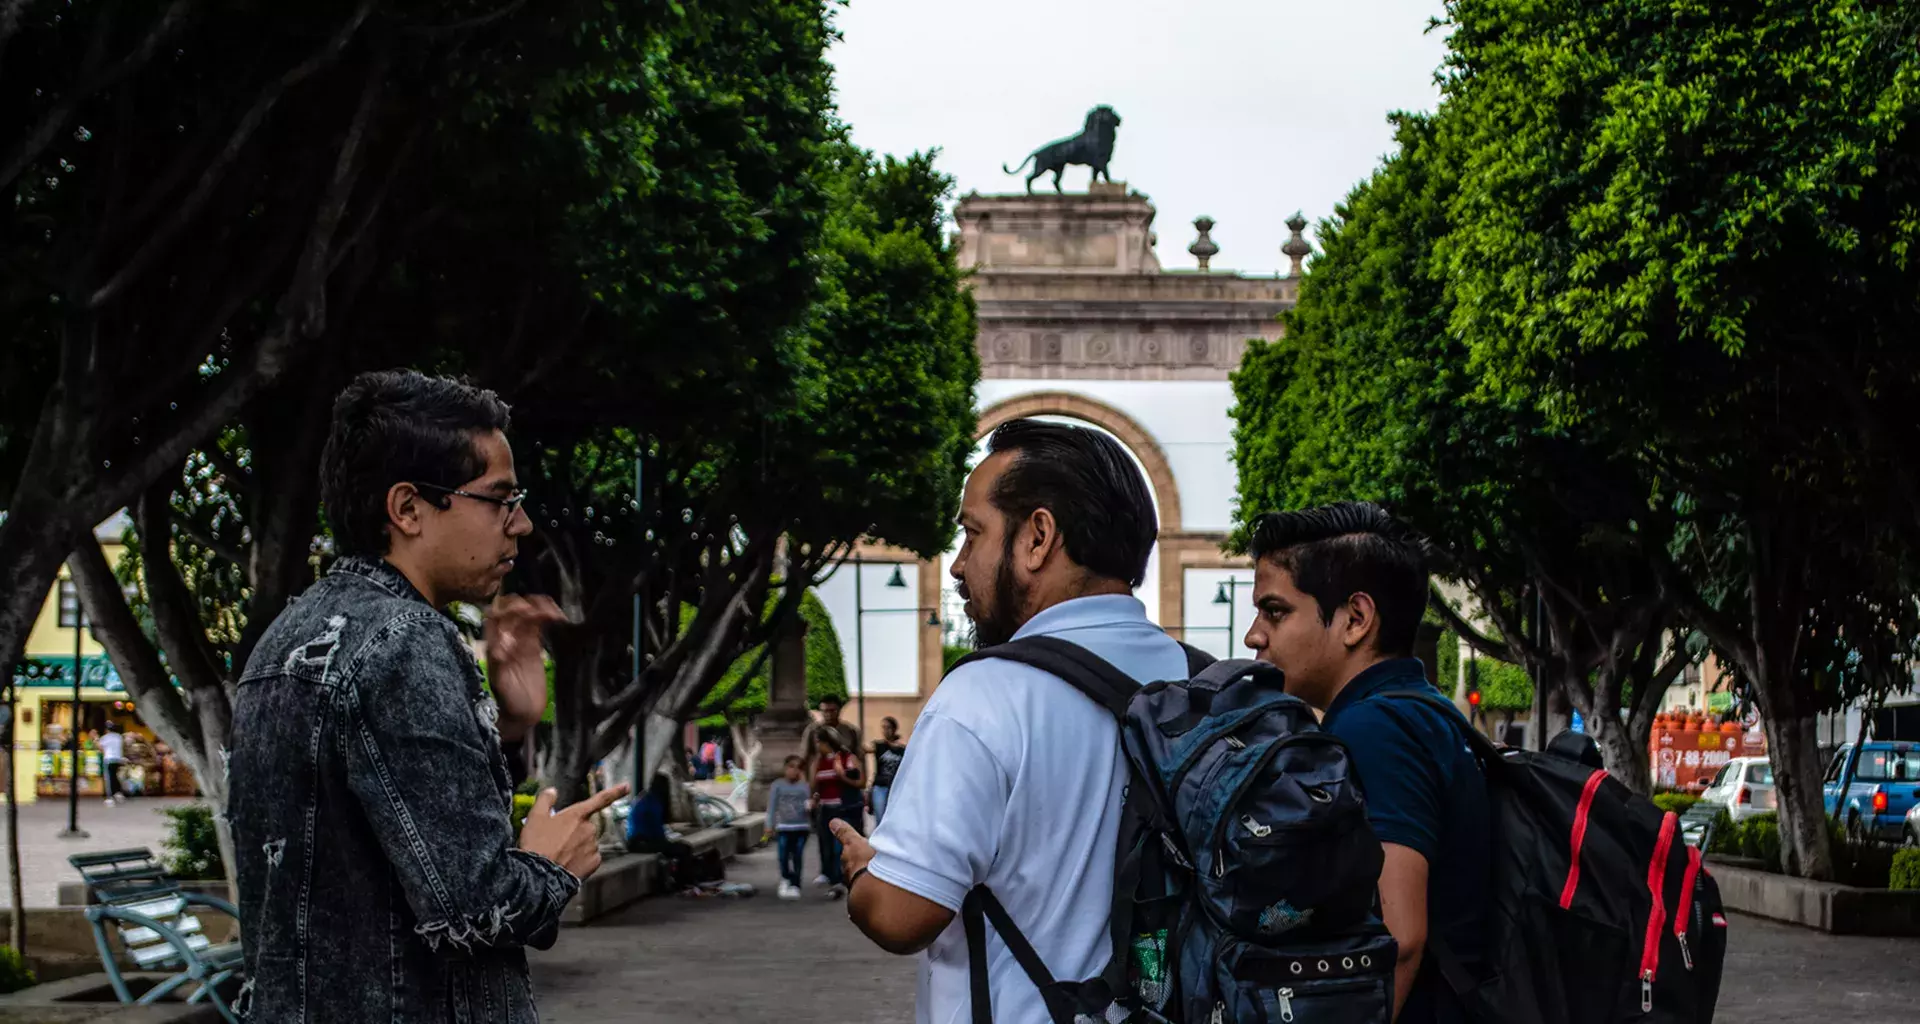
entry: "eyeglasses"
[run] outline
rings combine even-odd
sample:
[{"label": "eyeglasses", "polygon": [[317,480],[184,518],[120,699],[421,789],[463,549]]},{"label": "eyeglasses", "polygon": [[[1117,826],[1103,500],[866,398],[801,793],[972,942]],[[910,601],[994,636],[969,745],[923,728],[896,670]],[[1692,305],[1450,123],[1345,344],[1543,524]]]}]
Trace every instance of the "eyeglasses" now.
[{"label": "eyeglasses", "polygon": [[521,509],[528,496],[528,492],[523,489],[515,489],[504,498],[481,494],[424,482],[413,482],[416,488],[452,496],[459,496],[500,506],[503,510],[503,518],[510,519],[515,511]]}]

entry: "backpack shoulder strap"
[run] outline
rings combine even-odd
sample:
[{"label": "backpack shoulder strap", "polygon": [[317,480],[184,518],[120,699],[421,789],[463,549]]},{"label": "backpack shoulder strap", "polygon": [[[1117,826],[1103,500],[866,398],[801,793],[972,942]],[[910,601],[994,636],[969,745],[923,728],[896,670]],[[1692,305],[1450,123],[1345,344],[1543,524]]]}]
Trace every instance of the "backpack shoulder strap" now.
[{"label": "backpack shoulder strap", "polygon": [[1074,1021],[1078,1015],[1077,1002],[1057,985],[1042,958],[1018,928],[1004,907],[986,885],[980,884],[971,889],[963,901],[962,914],[968,950],[971,1017],[974,1024],[993,1024],[990,978],[986,948],[986,927],[990,923],[1019,966],[1041,993],[1050,1018],[1060,1024]]},{"label": "backpack shoulder strap", "polygon": [[1378,695],[1386,698],[1418,702],[1444,711],[1449,720],[1455,723],[1475,754],[1483,763],[1496,764],[1501,762],[1502,756],[1499,750],[1486,736],[1470,726],[1453,703],[1436,693],[1424,691],[1386,690]]},{"label": "backpack shoulder strap", "polygon": [[988,660],[1007,660],[1031,666],[1059,677],[1105,708],[1118,719],[1124,719],[1130,701],[1141,685],[1132,677],[1080,645],[1055,637],[1041,635],[1018,639],[974,652],[955,664],[954,669],[973,662]]},{"label": "backpack shoulder strap", "polygon": [[1218,659],[1205,651],[1184,642],[1179,644],[1187,656],[1188,678],[1199,676],[1206,668],[1214,664]]}]

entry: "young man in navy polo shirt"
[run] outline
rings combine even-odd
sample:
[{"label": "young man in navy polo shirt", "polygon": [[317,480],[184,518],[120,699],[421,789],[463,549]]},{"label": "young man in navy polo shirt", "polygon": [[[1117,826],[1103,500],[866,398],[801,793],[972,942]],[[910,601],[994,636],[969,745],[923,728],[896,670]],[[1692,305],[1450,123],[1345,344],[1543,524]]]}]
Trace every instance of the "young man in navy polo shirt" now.
[{"label": "young man in navy polo shirt", "polygon": [[1379,885],[1384,921],[1400,945],[1395,1005],[1400,1024],[1455,1024],[1468,1019],[1439,970],[1440,947],[1467,966],[1480,959],[1489,882],[1491,829],[1485,784],[1458,715],[1418,701],[1392,698],[1395,691],[1434,692],[1412,650],[1430,586],[1421,538],[1373,504],[1345,502],[1313,509],[1263,515],[1251,525],[1249,551],[1256,563],[1255,618],[1245,645],[1285,672],[1287,690],[1323,712],[1323,728],[1346,741],[1366,795],[1370,820],[1386,852]]}]

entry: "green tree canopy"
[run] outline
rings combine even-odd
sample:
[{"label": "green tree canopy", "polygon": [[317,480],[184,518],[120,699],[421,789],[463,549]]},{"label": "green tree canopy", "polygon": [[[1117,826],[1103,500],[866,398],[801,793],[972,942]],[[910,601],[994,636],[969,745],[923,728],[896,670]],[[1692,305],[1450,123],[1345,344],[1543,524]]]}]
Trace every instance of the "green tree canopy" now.
[{"label": "green tree canopy", "polygon": [[[1611,770],[1640,790],[1651,787],[1644,753],[1658,694],[1685,663],[1666,643],[1671,611],[1646,560],[1622,556],[1620,536],[1671,531],[1671,516],[1645,493],[1631,463],[1558,427],[1527,403],[1491,393],[1449,323],[1452,310],[1443,244],[1461,184],[1438,120],[1404,115],[1395,120],[1400,148],[1319,229],[1321,249],[1279,341],[1253,343],[1233,379],[1242,525],[1259,512],[1353,498],[1378,501],[1434,540],[1437,572],[1463,582],[1492,629],[1483,632],[1437,594],[1433,604],[1456,633],[1493,658],[1538,668],[1590,718]],[[1548,623],[1542,643],[1525,627],[1537,606]],[[1625,724],[1617,714],[1631,679],[1640,681]]]},{"label": "green tree canopy", "polygon": [[1813,716],[1851,695],[1904,680],[1915,630],[1913,418],[1920,368],[1911,340],[1920,321],[1914,247],[1920,56],[1912,45],[1920,13],[1912,4],[1770,0],[1749,4],[1456,0],[1441,122],[1462,174],[1444,249],[1453,308],[1449,320],[1491,395],[1538,409],[1554,425],[1636,461],[1647,493],[1664,498],[1681,519],[1668,542],[1639,544],[1656,556],[1660,586],[1751,689],[1765,717],[1793,863],[1807,875],[1829,875]]}]

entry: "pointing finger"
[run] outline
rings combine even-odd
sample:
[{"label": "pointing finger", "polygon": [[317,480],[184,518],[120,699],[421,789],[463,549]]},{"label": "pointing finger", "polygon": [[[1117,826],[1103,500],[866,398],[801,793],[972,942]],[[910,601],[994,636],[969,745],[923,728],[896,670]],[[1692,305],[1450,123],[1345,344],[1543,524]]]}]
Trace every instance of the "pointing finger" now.
[{"label": "pointing finger", "polygon": [[569,809],[578,809],[583,817],[595,814],[609,806],[613,802],[625,796],[630,790],[630,784],[622,783],[596,793]]}]

